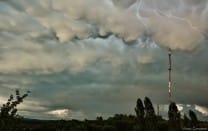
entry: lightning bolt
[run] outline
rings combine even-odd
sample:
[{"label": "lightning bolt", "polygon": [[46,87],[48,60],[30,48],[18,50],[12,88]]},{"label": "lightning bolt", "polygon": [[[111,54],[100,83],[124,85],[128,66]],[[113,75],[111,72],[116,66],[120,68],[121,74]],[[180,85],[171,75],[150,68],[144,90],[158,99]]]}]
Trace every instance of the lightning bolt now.
[{"label": "lightning bolt", "polygon": [[171,17],[185,22],[194,30],[200,33],[200,34],[203,33],[201,34],[206,34],[206,32],[201,31],[198,27],[193,25],[193,23],[189,20],[185,18],[178,17],[174,15],[171,13],[170,13],[169,17]]},{"label": "lightning bolt", "polygon": [[147,26],[145,22],[142,22],[146,20],[146,18],[143,18],[140,14],[140,10],[142,6],[143,0],[137,0],[138,5],[137,8],[136,14],[138,21],[139,19],[142,24],[143,24],[146,29],[147,30],[148,30]]},{"label": "lightning bolt", "polygon": [[188,24],[192,30],[193,30],[200,33],[200,34],[203,38],[203,35],[201,34],[205,34],[207,33],[202,31],[196,26],[194,26],[192,22],[188,19],[180,17],[178,17],[172,14],[174,13],[170,12],[167,14],[163,12],[159,9],[158,8],[156,5],[155,1],[153,0],[152,1],[154,4],[155,9],[153,11],[155,14],[161,17],[161,15],[166,17],[169,18],[173,18],[177,20],[182,21]]},{"label": "lightning bolt", "polygon": [[[165,16],[168,18],[173,18],[177,20],[183,21],[188,24],[191,28],[191,29],[196,31],[202,33],[202,31],[200,31],[198,27],[194,26],[193,25],[191,21],[185,18],[179,17],[176,16],[171,13],[173,12],[171,12],[168,14],[163,13],[164,15]],[[161,13],[162,13],[160,10],[157,10]]]}]

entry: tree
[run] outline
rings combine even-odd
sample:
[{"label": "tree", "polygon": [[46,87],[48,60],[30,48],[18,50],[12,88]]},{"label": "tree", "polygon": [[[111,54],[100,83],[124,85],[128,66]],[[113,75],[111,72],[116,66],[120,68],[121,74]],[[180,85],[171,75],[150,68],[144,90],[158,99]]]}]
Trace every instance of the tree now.
[{"label": "tree", "polygon": [[17,106],[21,103],[22,103],[25,98],[27,97],[30,92],[28,90],[25,94],[21,95],[20,94],[19,90],[16,90],[16,94],[15,92],[16,96],[14,100],[14,96],[11,94],[7,102],[5,103],[7,104],[3,104],[3,106],[1,108],[0,117],[3,118],[12,118],[16,117],[16,114],[18,110],[17,111]]},{"label": "tree", "polygon": [[155,113],[152,102],[151,101],[148,97],[145,97],[144,103],[145,107],[145,130],[152,131],[156,131],[157,129],[157,122]]},{"label": "tree", "polygon": [[143,131],[144,129],[144,123],[145,125],[144,120],[144,107],[141,99],[139,98],[138,97],[137,102],[135,109],[136,114],[137,118],[138,124],[135,128],[134,130],[137,131],[135,130],[139,131]]},{"label": "tree", "polygon": [[103,121],[103,117],[101,116],[99,116],[95,118],[97,119],[95,120],[99,121]]},{"label": "tree", "polygon": [[185,127],[189,127],[190,120],[189,119],[186,115],[185,113],[184,115],[184,116],[183,120],[184,118],[183,123],[184,128]]},{"label": "tree", "polygon": [[138,119],[144,119],[144,107],[141,99],[139,98],[138,97],[137,103],[135,109],[136,114]]},{"label": "tree", "polygon": [[145,117],[147,118],[151,117],[155,117],[155,113],[151,100],[147,97],[146,96],[144,101],[145,109]]},{"label": "tree", "polygon": [[173,101],[169,106],[168,116],[169,118],[169,130],[172,131],[180,131],[180,112],[179,112],[177,107],[175,103]]},{"label": "tree", "polygon": [[197,127],[198,119],[195,113],[196,112],[194,112],[191,110],[189,110],[189,116],[191,120],[191,126],[193,127]]}]

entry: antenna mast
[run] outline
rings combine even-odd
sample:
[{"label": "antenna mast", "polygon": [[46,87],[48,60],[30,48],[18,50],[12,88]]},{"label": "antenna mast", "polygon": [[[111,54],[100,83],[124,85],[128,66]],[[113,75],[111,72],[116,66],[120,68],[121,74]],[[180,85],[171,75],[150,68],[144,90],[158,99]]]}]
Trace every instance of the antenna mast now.
[{"label": "antenna mast", "polygon": [[172,63],[171,58],[172,53],[171,55],[171,50],[169,47],[169,54],[168,52],[169,60],[169,69],[168,67],[169,75],[169,79],[168,86],[169,100],[169,105],[172,101],[171,96],[171,87],[172,83],[170,82],[172,82],[171,77]]}]

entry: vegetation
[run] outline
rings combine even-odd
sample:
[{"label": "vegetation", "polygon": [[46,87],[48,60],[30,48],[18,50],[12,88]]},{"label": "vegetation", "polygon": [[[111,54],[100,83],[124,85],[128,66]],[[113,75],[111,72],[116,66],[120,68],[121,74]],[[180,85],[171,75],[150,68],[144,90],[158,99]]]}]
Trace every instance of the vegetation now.
[{"label": "vegetation", "polygon": [[187,117],[185,113],[182,120],[180,113],[177,108],[176,104],[173,102],[169,105],[169,109],[168,114],[169,120],[166,120],[161,117],[156,115],[151,100],[146,96],[143,102],[140,98],[137,100],[135,110],[136,116],[132,115],[116,114],[112,117],[105,120],[100,116],[95,119],[97,120],[87,120],[83,121],[73,120],[65,121],[67,120],[46,120],[48,121],[38,120],[25,119],[22,117],[18,117],[17,112],[17,105],[23,102],[23,101],[28,95],[29,91],[21,96],[17,89],[15,100],[13,95],[11,95],[6,103],[1,107],[0,118],[0,130],[5,131],[25,131],[23,130],[34,131],[48,130],[53,131],[172,131],[191,130],[195,130],[198,128],[204,129],[202,130],[208,129],[208,123],[204,122],[198,121],[196,114],[192,111],[189,111],[189,117]]},{"label": "vegetation", "polygon": [[22,95],[20,94],[19,90],[16,90],[15,94],[15,98],[13,94],[11,94],[9,98],[5,104],[3,104],[2,108],[1,106],[0,119],[0,130],[8,131],[12,130],[10,131],[17,129],[16,125],[17,126],[18,126],[17,123],[19,116],[17,114],[17,106],[22,103],[25,98],[27,97],[30,92],[29,91]]},{"label": "vegetation", "polygon": [[168,118],[169,116],[169,122],[168,120],[169,126],[169,130],[172,131],[179,131],[181,129],[180,124],[180,113],[177,108],[176,104],[173,102],[169,105]]},{"label": "vegetation", "polygon": [[13,118],[17,116],[16,114],[17,112],[17,106],[21,103],[22,103],[24,99],[28,96],[29,91],[21,96],[19,90],[16,90],[16,95],[15,99],[16,98],[15,100],[13,95],[14,94],[11,94],[7,102],[5,103],[7,104],[3,104],[2,108],[1,106],[0,118]]}]

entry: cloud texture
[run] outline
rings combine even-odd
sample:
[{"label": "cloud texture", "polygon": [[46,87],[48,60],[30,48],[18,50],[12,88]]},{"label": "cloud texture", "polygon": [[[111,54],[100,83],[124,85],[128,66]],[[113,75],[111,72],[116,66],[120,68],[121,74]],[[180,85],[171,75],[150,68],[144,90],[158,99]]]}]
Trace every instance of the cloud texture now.
[{"label": "cloud texture", "polygon": [[101,0],[32,0],[1,0],[0,5],[0,96],[1,104],[14,89],[32,90],[31,95],[26,103],[21,108],[21,113],[26,116],[45,119],[64,118],[94,118],[98,115],[108,116],[115,113],[133,113],[134,108],[137,97],[152,96],[152,100],[156,103],[163,104],[167,103],[167,48],[173,49],[173,96],[175,101],[182,104],[197,104],[196,108],[206,114],[204,111],[208,105],[206,95],[208,82],[208,64],[207,59],[208,53],[207,36],[208,4],[206,0]]}]

